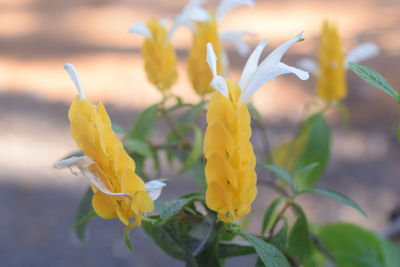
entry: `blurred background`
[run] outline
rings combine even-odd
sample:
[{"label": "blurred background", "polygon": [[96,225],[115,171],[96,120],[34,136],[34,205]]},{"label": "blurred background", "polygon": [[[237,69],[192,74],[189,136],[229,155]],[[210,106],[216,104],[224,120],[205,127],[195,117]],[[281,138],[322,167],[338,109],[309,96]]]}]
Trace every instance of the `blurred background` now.
[{"label": "blurred background", "polygon": [[[134,21],[174,16],[186,4],[186,0],[118,0],[0,0],[0,254],[1,266],[147,266],[183,266],[158,249],[140,229],[134,229],[131,234],[135,253],[131,255],[123,244],[121,223],[116,220],[108,221],[93,219],[90,224],[86,243],[80,244],[71,231],[77,206],[87,186],[84,180],[71,174],[68,170],[56,170],[52,168],[53,163],[77,148],[69,134],[67,110],[75,94],[75,88],[63,68],[64,63],[73,63],[79,71],[88,98],[93,102],[104,101],[113,122],[128,128],[136,114],[143,108],[162,99],[158,91],[147,82],[140,57],[141,37],[128,34],[128,29]],[[387,224],[388,213],[400,202],[400,148],[394,135],[399,121],[399,107],[390,98],[363,82],[352,73],[348,72],[349,97],[345,101],[351,113],[351,127],[347,130],[342,127],[339,114],[333,113],[328,116],[333,129],[332,156],[330,164],[319,186],[343,192],[359,203],[370,216],[365,218],[354,210],[334,201],[315,196],[306,196],[301,198],[309,219],[321,223],[339,220],[356,222],[370,229],[381,231]],[[380,56],[362,63],[382,73],[395,88],[400,89],[400,4],[398,0],[321,1],[317,0],[256,0],[256,8],[243,7],[236,9],[222,20],[221,30],[247,30],[258,35],[249,39],[253,47],[262,37],[269,41],[268,52],[301,31],[305,31],[305,41],[290,48],[283,61],[292,66],[303,57],[315,57],[318,50],[318,36],[322,20],[327,18],[337,23],[346,51],[363,41],[375,42],[381,49]],[[315,79],[302,82],[288,75],[269,83],[257,93],[254,103],[261,111],[265,119],[272,144],[276,145],[293,137],[295,128],[301,117],[304,104],[310,101],[314,94]],[[172,40],[180,58],[179,66],[180,78],[173,91],[192,103],[199,100],[190,87],[185,70],[185,59],[191,40],[189,30],[181,28]],[[170,180],[161,198],[168,199],[197,190],[196,185],[187,176],[176,176],[175,170],[167,170],[163,175]],[[270,189],[260,189],[253,211],[250,231],[258,229],[263,213],[271,198]],[[228,46],[233,78],[237,80],[245,60]],[[155,138],[162,139],[167,127],[160,124]],[[255,260],[252,258],[239,258],[230,263],[236,264]],[[208,1],[207,6],[211,8],[217,6],[217,1]]]}]

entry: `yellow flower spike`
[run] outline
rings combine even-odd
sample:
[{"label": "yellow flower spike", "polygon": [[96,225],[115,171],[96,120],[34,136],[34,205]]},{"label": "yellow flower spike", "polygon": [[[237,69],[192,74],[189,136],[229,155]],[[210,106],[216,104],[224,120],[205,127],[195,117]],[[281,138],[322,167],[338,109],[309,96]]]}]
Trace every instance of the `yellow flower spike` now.
[{"label": "yellow flower spike", "polygon": [[[216,54],[218,58],[221,58],[222,49],[221,42],[218,35],[217,21],[214,15],[210,15],[211,17],[210,21],[200,22],[195,22],[195,27],[193,33],[193,39],[192,46],[189,52],[187,67],[189,78],[196,93],[202,96],[206,94],[214,91],[209,85],[212,75],[208,66],[204,59],[206,56],[206,44],[210,42],[213,46]],[[219,73],[223,73],[221,61],[218,61],[217,69]]]},{"label": "yellow flower spike", "polygon": [[143,44],[142,51],[142,56],[146,73],[148,79],[156,88],[162,92],[166,92],[176,83],[178,75],[177,72],[177,60],[175,52],[170,41],[170,34],[162,23],[157,20],[151,20],[145,24],[141,22],[138,22],[132,25],[129,32],[141,34],[146,37]]},{"label": "yellow flower spike", "polygon": [[125,151],[122,144],[116,136],[111,127],[111,122],[107,113],[104,107],[101,103],[96,106],[85,99],[84,92],[74,67],[67,63],[64,68],[67,70],[76,86],[79,94],[72,103],[69,112],[69,119],[71,123],[71,134],[78,146],[83,152],[84,156],[80,157],[73,157],[60,161],[55,164],[56,168],[69,167],[67,168],[77,167],[84,177],[89,183],[94,193],[92,201],[93,208],[97,215],[105,219],[119,218],[126,225],[141,225],[141,217],[144,213],[153,211],[153,200],[159,197],[162,188],[165,184],[158,181],[153,181],[145,184],[140,177],[136,175],[134,162]]},{"label": "yellow flower spike", "polygon": [[218,75],[217,57],[211,43],[207,43],[207,55],[206,59],[212,75],[210,86],[216,90],[211,97],[207,113],[207,127],[204,138],[204,152],[206,160],[205,173],[207,186],[206,197],[206,203],[209,208],[216,211],[220,220],[230,222],[247,214],[251,211],[251,206],[257,194],[256,184],[257,176],[255,171],[256,159],[250,139],[251,135],[250,116],[246,102],[264,83],[282,74],[293,73],[301,79],[308,79],[308,73],[285,64],[280,61],[285,51],[302,37],[302,33],[286,42],[271,53],[268,57],[258,64],[262,52],[266,45],[265,41],[261,42],[249,57],[238,84],[228,80]]},{"label": "yellow flower spike", "polygon": [[342,46],[341,40],[335,25],[328,23],[330,22],[324,21],[320,42],[319,58],[319,75],[317,79],[317,95],[324,100],[340,100],[346,97],[347,91],[345,69],[345,55]]},{"label": "yellow flower spike", "polygon": [[348,68],[348,62],[359,62],[376,56],[379,52],[379,48],[374,44],[367,42],[359,44],[351,50],[346,55],[342,46],[341,40],[336,27],[334,24],[327,21],[324,21],[322,25],[322,29],[320,37],[320,46],[318,56],[318,63],[314,60],[310,58],[305,58],[299,61],[298,66],[308,71],[317,77],[317,95],[322,99],[328,101],[341,100],[345,98],[347,94],[346,71]]}]

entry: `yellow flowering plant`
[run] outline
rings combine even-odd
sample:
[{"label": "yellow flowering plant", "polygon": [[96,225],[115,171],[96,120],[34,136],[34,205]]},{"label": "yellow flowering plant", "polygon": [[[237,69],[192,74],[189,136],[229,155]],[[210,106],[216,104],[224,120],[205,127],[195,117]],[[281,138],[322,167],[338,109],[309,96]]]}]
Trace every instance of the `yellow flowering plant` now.
[{"label": "yellow flowering plant", "polygon": [[[145,36],[141,52],[148,81],[160,91],[161,101],[146,108],[137,115],[128,129],[113,124],[103,104],[94,105],[87,99],[75,68],[69,63],[65,67],[78,92],[69,109],[70,133],[80,150],[57,162],[55,168],[70,168],[73,174],[81,176],[89,183],[89,187],[79,206],[74,228],[79,238],[84,241],[85,231],[91,219],[118,219],[124,227],[124,237],[127,247],[132,250],[129,231],[133,227],[140,227],[167,255],[184,262],[188,266],[229,266],[228,258],[253,254],[257,266],[372,266],[364,263],[374,262],[376,266],[399,266],[400,258],[399,249],[387,240],[354,224],[334,223],[313,227],[308,220],[305,207],[298,202],[298,197],[310,193],[326,196],[350,206],[365,215],[364,210],[347,196],[332,190],[316,187],[329,161],[331,138],[329,125],[322,110],[313,114],[302,121],[293,140],[280,145],[270,145],[264,119],[251,102],[252,96],[268,82],[283,74],[293,74],[301,80],[308,80],[309,72],[318,76],[318,95],[327,102],[343,99],[346,90],[344,71],[347,65],[337,30],[327,22],[323,27],[318,69],[308,60],[298,68],[283,63],[282,58],[291,46],[297,43],[304,45],[303,32],[277,47],[265,59],[259,60],[268,43],[261,41],[250,54],[238,82],[232,81],[224,69],[225,59],[221,45],[223,39],[238,40],[239,34],[228,34],[222,38],[218,30],[218,20],[232,8],[241,4],[254,5],[250,0],[223,0],[215,13],[203,9],[204,1],[191,0],[175,18],[168,31],[165,20],[151,20],[147,23],[135,22],[128,31]],[[171,90],[178,76],[176,65],[178,60],[170,38],[182,24],[192,28],[195,41],[189,49],[188,73],[199,80],[199,96],[211,92],[210,100],[202,98],[196,103],[189,103]],[[196,192],[179,192],[179,197],[169,200],[160,194],[180,174],[192,177],[198,185]],[[399,101],[399,93],[381,79],[375,79],[373,83]],[[351,62],[349,66],[367,80],[378,76]],[[361,50],[376,51],[369,43],[355,53],[347,55],[347,59],[363,59]],[[262,220],[253,222],[261,229],[246,228],[246,222],[259,219],[260,207],[256,201],[268,207],[261,214]],[[276,198],[266,202],[261,185],[275,191]],[[161,120],[166,123],[168,130],[157,131]],[[244,52],[245,42],[235,42]],[[156,132],[163,133],[162,138],[153,138]],[[168,170],[169,179],[162,179]],[[261,141],[254,138],[262,135]]]}]

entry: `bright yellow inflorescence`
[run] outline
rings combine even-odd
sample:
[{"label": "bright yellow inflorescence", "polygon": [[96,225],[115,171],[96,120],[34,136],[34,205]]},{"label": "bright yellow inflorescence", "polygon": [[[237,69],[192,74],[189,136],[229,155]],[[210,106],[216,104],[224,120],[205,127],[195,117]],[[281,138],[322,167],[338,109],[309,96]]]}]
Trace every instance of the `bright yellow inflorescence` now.
[{"label": "bright yellow inflorescence", "polygon": [[247,105],[239,100],[241,91],[238,85],[230,81],[227,81],[229,92],[229,99],[216,91],[212,96],[209,105],[207,115],[207,122],[208,126],[205,134],[204,143],[204,153],[207,160],[205,170],[207,186],[206,201],[208,207],[218,213],[218,218],[223,221],[230,222],[247,214],[251,211],[251,205],[257,194],[256,182],[257,178],[255,170],[256,158],[254,154],[252,145],[249,139],[251,137],[250,116]]},{"label": "bright yellow inflorescence", "polygon": [[145,64],[145,71],[150,82],[154,85],[162,92],[169,90],[177,80],[177,70],[176,55],[171,43],[168,39],[168,33],[165,27],[160,24],[158,20],[151,20],[146,25],[151,33],[151,37],[145,39],[142,49],[142,54]]},{"label": "bright yellow inflorescence", "polygon": [[345,70],[345,56],[342,47],[340,37],[335,26],[326,21],[324,21],[322,32],[320,39],[319,62],[319,73],[317,81],[317,93],[319,97],[325,100],[340,100],[346,97],[347,93]]},{"label": "bright yellow inflorescence", "polygon": [[[210,87],[210,81],[213,79],[212,74],[206,61],[206,47],[207,43],[212,43],[217,58],[221,58],[222,48],[218,33],[216,16],[211,16],[211,20],[204,22],[196,22],[193,37],[193,44],[188,56],[188,75],[193,87],[197,94],[202,95],[216,91]],[[217,63],[217,73],[223,73],[220,59]]]},{"label": "bright yellow inflorescence", "polygon": [[[118,217],[124,224],[133,226],[141,224],[141,214],[145,212],[151,212],[153,209],[153,202],[149,195],[145,192],[145,184],[135,173],[135,163],[129,156],[124,149],[122,144],[116,136],[111,127],[111,122],[107,113],[104,107],[101,103],[96,106],[92,104],[88,101],[77,96],[71,105],[68,116],[71,123],[70,131],[78,146],[82,150],[84,155],[89,157],[95,162],[87,168],[102,181],[101,182],[112,192],[117,193],[123,192],[129,194],[129,198],[123,198],[106,194],[101,192],[94,186],[92,186],[94,193],[92,201],[93,208],[97,215],[105,219],[110,219]],[[133,222],[129,221],[132,217]]]}]

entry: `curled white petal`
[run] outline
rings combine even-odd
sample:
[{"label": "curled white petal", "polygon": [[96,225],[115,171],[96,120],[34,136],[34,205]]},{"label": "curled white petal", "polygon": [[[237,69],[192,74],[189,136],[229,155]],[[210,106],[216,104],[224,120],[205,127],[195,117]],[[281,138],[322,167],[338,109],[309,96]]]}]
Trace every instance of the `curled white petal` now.
[{"label": "curled white petal", "polygon": [[147,38],[151,37],[151,33],[150,31],[144,22],[140,21],[138,21],[131,25],[131,26],[129,29],[129,33],[142,35],[143,36],[146,38]]},{"label": "curled white petal", "polygon": [[86,168],[93,164],[94,163],[92,159],[90,157],[84,156],[82,156],[78,157],[75,156],[62,160],[59,161],[54,164],[54,167],[58,169],[65,168],[69,168],[73,166],[80,166]]},{"label": "curled white petal", "polygon": [[162,182],[157,180],[152,180],[154,181],[147,182],[145,185],[146,191],[153,200],[154,200],[158,199],[161,194],[162,190],[166,185],[166,184]]},{"label": "curled white petal", "polygon": [[232,43],[236,49],[238,53],[242,56],[244,56],[248,54],[249,48],[249,46],[244,38],[245,34],[246,35],[252,34],[251,33],[243,31],[228,31],[221,33],[219,36],[221,40]]},{"label": "curled white petal", "polygon": [[317,62],[313,59],[309,58],[303,58],[305,59],[301,59],[297,64],[298,67],[307,71],[312,74],[312,75],[317,76],[319,71],[318,70],[318,66]]},{"label": "curled white petal", "polygon": [[212,73],[213,77],[217,76],[217,58],[212,45],[211,43],[207,43],[206,48],[207,49],[206,60]]},{"label": "curled white petal", "polygon": [[84,177],[89,183],[95,187],[100,191],[105,194],[115,196],[124,199],[131,198],[131,194],[120,192],[122,193],[115,193],[110,191],[104,184],[99,177],[98,177],[92,172],[87,168],[95,162],[89,157],[85,156],[80,157],[73,157],[63,160],[56,162],[54,166],[56,168],[63,168],[67,167],[68,168],[77,167]]},{"label": "curled white petal", "polygon": [[199,21],[203,22],[205,21],[209,21],[211,17],[210,16],[209,12],[202,7],[202,5],[206,2],[203,0],[192,0],[183,8],[182,12],[174,17],[174,22],[168,34],[169,38],[171,38],[174,33],[181,25],[185,25],[191,28],[192,28],[193,22],[195,21]]},{"label": "curled white petal", "polygon": [[64,68],[68,73],[70,77],[70,78],[73,82],[81,99],[85,99],[85,96],[84,91],[77,72],[75,68],[72,64],[67,63],[67,64],[64,65]]},{"label": "curled white petal", "polygon": [[346,67],[348,67],[347,63],[350,62],[358,62],[374,57],[379,54],[379,47],[372,43],[366,42],[367,43],[362,43],[353,48],[350,52],[348,52],[346,59]]},{"label": "curled white petal", "polygon": [[236,7],[240,5],[247,5],[250,7],[254,6],[255,3],[254,0],[222,0],[217,9],[216,15],[218,20],[222,19],[222,17]]},{"label": "curled white petal", "polygon": [[[297,36],[286,42],[277,48],[265,58],[257,68],[250,74],[245,74],[245,82],[243,82],[241,100],[244,101],[248,100],[262,85],[268,81],[275,79],[277,76],[288,73],[293,73],[301,79],[308,79],[309,77],[308,73],[293,67],[288,66],[280,62],[283,55],[287,50],[290,46],[302,38],[303,31]],[[254,62],[250,64],[250,69],[254,68]],[[258,59],[256,55],[254,59]]]},{"label": "curled white petal", "polygon": [[262,40],[253,51],[251,55],[249,57],[246,63],[244,68],[239,82],[239,86],[242,90],[246,85],[256,70],[258,66],[259,59],[263,51],[267,45],[266,41]]},{"label": "curled white petal", "polygon": [[215,76],[212,80],[210,84],[210,86],[216,90],[227,98],[229,98],[229,93],[227,84],[225,80],[222,76]]}]

